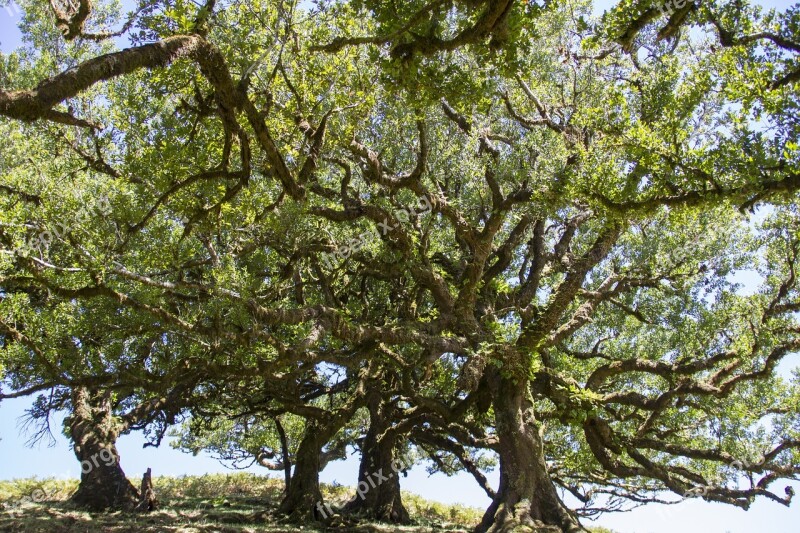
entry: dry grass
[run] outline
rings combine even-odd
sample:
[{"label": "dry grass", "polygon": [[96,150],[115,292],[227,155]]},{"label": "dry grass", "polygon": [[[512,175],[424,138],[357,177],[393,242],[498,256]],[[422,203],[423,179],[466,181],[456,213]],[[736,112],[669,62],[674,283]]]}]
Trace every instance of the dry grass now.
[{"label": "dry grass", "polygon": [[[404,527],[336,519],[337,526],[324,529],[319,525],[296,526],[283,523],[272,514],[280,501],[283,482],[277,479],[244,473],[154,478],[154,484],[161,506],[157,511],[145,515],[128,513],[89,513],[72,508],[66,500],[77,487],[77,480],[31,479],[0,481],[0,531],[18,532],[133,533],[143,532],[220,533],[311,531],[396,532],[469,531],[479,522],[483,509],[432,502],[410,493],[403,492],[404,502],[415,524]],[[343,485],[322,485],[323,496],[335,509],[354,495],[354,489]],[[596,529],[594,533],[614,533],[604,529]]]},{"label": "dry grass", "polygon": [[[0,501],[7,511],[0,514],[0,531],[39,532],[179,532],[184,533],[221,532],[320,531],[319,525],[297,526],[282,523],[272,515],[280,500],[283,483],[279,480],[245,473],[219,474],[194,477],[160,477],[154,479],[155,488],[161,505],[160,509],[147,515],[123,513],[89,513],[72,508],[66,500],[77,486],[77,480],[33,479],[0,481]],[[414,526],[400,527],[343,520],[338,527],[327,529],[341,531],[468,531],[479,519],[483,510],[455,505],[451,506],[428,501],[409,493],[404,493],[404,501],[415,522]],[[349,487],[323,485],[323,495],[335,508],[348,500],[355,492]]]}]

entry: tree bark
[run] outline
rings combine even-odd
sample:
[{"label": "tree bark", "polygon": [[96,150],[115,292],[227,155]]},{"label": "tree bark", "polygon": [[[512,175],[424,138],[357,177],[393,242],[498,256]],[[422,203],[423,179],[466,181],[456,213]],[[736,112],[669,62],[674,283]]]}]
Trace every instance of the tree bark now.
[{"label": "tree bark", "polygon": [[149,512],[157,509],[158,503],[153,486],[152,479],[152,471],[149,467],[143,476],[140,488],[140,498],[137,507],[137,511]]},{"label": "tree bark", "polygon": [[499,438],[500,486],[495,499],[487,510],[476,532],[480,533],[489,532],[495,533],[524,531],[535,533],[576,533],[584,531],[577,519],[563,504],[547,471],[542,439],[539,433],[539,426],[534,416],[532,402],[527,383],[501,377],[497,371],[490,371],[494,374],[491,379],[496,430]]},{"label": "tree bark", "polygon": [[[401,499],[399,476],[393,467],[396,438],[388,430],[392,422],[391,413],[392,405],[383,401],[378,390],[372,390],[367,397],[367,404],[370,415],[370,425],[362,446],[358,483],[360,489],[351,501],[346,504],[344,511],[348,513],[357,514],[369,519],[401,524],[410,523],[410,516]],[[376,483],[382,477],[390,478]],[[383,476],[376,476],[379,472]]]},{"label": "tree bark", "polygon": [[163,67],[178,59],[193,55],[206,43],[201,37],[194,35],[179,35],[169,37],[161,41],[95,57],[52,77],[42,80],[34,89],[17,91],[0,90],[0,115],[25,121],[31,121],[43,118],[50,118],[52,107],[84,91],[99,82],[104,81],[142,69]]},{"label": "tree bark", "polygon": [[288,488],[291,482],[292,472],[292,465],[287,435],[279,418],[275,417],[274,421],[279,435],[283,460],[285,483],[284,493],[288,493]]},{"label": "tree bark", "polygon": [[137,504],[139,495],[134,487],[126,477],[120,465],[119,455],[115,445],[120,429],[113,416],[110,395],[91,392],[84,388],[76,388],[72,394],[72,414],[65,420],[73,443],[73,450],[81,465],[81,479],[78,489],[71,497],[71,501],[81,507],[96,511],[108,509],[121,510],[133,510]]},{"label": "tree bark", "polygon": [[278,513],[288,515],[291,522],[321,521],[327,517],[321,515],[318,505],[323,502],[319,481],[319,473],[321,466],[320,454],[322,449],[336,430],[329,425],[322,424],[314,420],[309,420],[295,457],[295,467],[284,497],[278,509]]}]

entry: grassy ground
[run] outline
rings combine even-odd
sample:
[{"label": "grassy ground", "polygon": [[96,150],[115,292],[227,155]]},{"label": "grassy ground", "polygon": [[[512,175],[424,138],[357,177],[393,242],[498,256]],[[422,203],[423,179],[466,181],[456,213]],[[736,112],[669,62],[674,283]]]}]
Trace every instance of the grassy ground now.
[{"label": "grassy ground", "polygon": [[[0,481],[0,503],[4,508],[0,515],[0,531],[29,532],[84,532],[95,533],[174,532],[189,533],[212,532],[228,533],[255,532],[321,531],[313,526],[292,526],[280,522],[271,513],[279,504],[283,485],[280,480],[243,473],[176,478],[168,477],[153,478],[160,508],[150,514],[88,513],[71,508],[66,500],[77,487],[77,480],[35,479]],[[403,493],[404,502],[414,521],[414,526],[402,527],[370,523],[359,523],[353,520],[336,518],[326,531],[387,532],[468,531],[478,522],[484,510],[456,505],[447,505],[428,501],[409,493]],[[334,509],[348,500],[355,492],[349,487],[323,485],[323,494]]]}]

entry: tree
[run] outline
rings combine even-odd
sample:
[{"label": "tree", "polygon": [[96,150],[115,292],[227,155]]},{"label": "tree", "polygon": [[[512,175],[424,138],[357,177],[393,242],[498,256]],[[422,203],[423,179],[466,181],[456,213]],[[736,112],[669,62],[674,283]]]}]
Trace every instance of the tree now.
[{"label": "tree", "polygon": [[72,395],[71,402],[73,406],[71,414],[65,421],[75,454],[81,465],[81,482],[78,489],[71,499],[76,504],[98,510],[113,508],[132,509],[138,501],[140,495],[127,479],[121,467],[118,453],[115,444],[121,429],[113,418],[110,394],[91,391],[84,388],[77,388]]},{"label": "tree", "polygon": [[[166,333],[141,335],[141,324],[116,323],[123,314],[105,305],[80,307],[74,299],[62,297],[32,285],[24,275],[7,278],[7,289],[16,291],[13,296],[6,295],[10,319],[0,321],[0,330],[10,342],[5,352],[5,375],[18,392],[0,394],[0,398],[11,398],[43,392],[28,411],[28,421],[35,429],[30,444],[51,438],[50,418],[57,410],[69,411],[62,430],[72,443],[74,453],[81,466],[81,483],[72,498],[73,502],[92,509],[119,508],[130,509],[139,503],[139,494],[124,475],[116,445],[119,436],[138,430],[145,430],[157,446],[168,427],[178,419],[200,377],[197,373],[189,370],[173,355],[180,343],[168,343]],[[28,300],[28,306],[20,306],[21,297]]]},{"label": "tree", "polygon": [[257,464],[270,470],[277,470],[285,472],[285,483],[288,488],[290,482],[293,459],[302,429],[302,418],[287,416],[277,416],[266,422],[260,417],[249,415],[222,420],[217,415],[206,421],[195,417],[187,421],[173,434],[180,438],[172,443],[174,447],[197,454],[201,451],[211,452],[221,462],[230,464],[234,468],[245,468]]},{"label": "tree", "polygon": [[[347,446],[353,443],[352,430],[347,427],[363,402],[357,391],[362,381],[357,374],[343,377],[337,368],[319,369],[302,364],[290,364],[294,369],[271,369],[281,377],[270,379],[264,371],[249,374],[246,370],[229,370],[224,373],[217,373],[213,389],[195,400],[191,408],[191,419],[185,424],[176,445],[197,454],[201,450],[211,451],[223,462],[231,461],[235,468],[243,461],[259,464],[269,469],[285,471],[285,492],[279,511],[296,522],[318,518],[323,500],[319,485],[319,474],[329,462],[346,458]],[[280,450],[280,460],[273,461],[276,449]]]},{"label": "tree", "polygon": [[[400,481],[396,466],[399,457],[400,438],[404,436],[402,432],[394,430],[394,425],[400,421],[396,396],[392,392],[394,388],[391,380],[397,378],[387,371],[377,372],[377,379],[371,379],[366,383],[365,401],[369,419],[366,430],[360,442],[361,459],[358,474],[358,492],[344,507],[346,512],[359,514],[373,519],[396,523],[410,523],[410,516],[403,504],[400,489]],[[380,483],[371,480],[378,473]]]},{"label": "tree", "polygon": [[[493,449],[499,458],[500,484],[478,530],[581,531],[580,516],[657,500],[667,491],[747,507],[758,496],[789,504],[771,485],[798,476],[797,380],[787,383],[775,370],[798,347],[797,238],[797,11],[763,13],[742,3],[685,5],[663,19],[654,3],[622,3],[598,21],[585,3],[484,2],[324,3],[305,9],[293,3],[143,3],[123,29],[136,29],[128,49],[109,51],[100,27],[112,21],[83,0],[69,11],[30,9],[35,48],[53,53],[32,57],[32,66],[4,56],[6,87],[0,91],[0,114],[15,145],[2,162],[11,177],[4,183],[2,312],[11,317],[35,315],[28,285],[80,302],[101,303],[132,314],[147,334],[169,333],[184,363],[212,389],[263,382],[260,416],[293,413],[306,419],[282,511],[300,520],[314,518],[321,450],[366,402],[373,426],[365,435],[360,475],[385,463],[405,435],[434,461],[456,459],[482,483],[474,454]],[[48,253],[19,251],[19,245],[67,210],[51,196],[56,176],[68,176],[80,191],[103,190],[114,208],[107,218],[82,220]],[[337,390],[327,408],[305,404],[308,385],[319,392],[326,364],[346,369],[348,386]],[[51,341],[19,334],[5,327],[3,368]],[[395,482],[376,492],[371,511],[391,520],[404,519]],[[761,274],[757,293],[741,294],[730,276],[748,268]],[[29,370],[34,379],[50,371],[42,358]],[[573,510],[563,501],[566,490],[585,505]],[[11,380],[17,395],[34,391]],[[196,406],[209,405],[200,386]],[[761,206],[764,222],[748,216]],[[749,487],[731,486],[745,474]],[[38,175],[49,188],[39,195]],[[113,368],[123,352],[104,363]]]}]

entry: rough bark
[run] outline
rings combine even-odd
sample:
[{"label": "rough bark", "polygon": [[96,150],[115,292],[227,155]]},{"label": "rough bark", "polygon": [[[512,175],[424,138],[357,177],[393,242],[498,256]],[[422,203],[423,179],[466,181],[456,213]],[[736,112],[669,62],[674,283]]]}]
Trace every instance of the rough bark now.
[{"label": "rough bark", "polygon": [[539,426],[534,417],[532,403],[526,382],[503,378],[496,373],[492,378],[492,389],[496,428],[499,439],[500,485],[497,495],[488,509],[476,531],[498,533],[502,532],[573,533],[584,531],[577,520],[561,501],[547,471],[542,439],[539,433]]},{"label": "rough bark", "polygon": [[159,42],[131,48],[93,58],[61,73],[41,81],[33,90],[9,91],[0,90],[0,115],[26,121],[50,118],[52,107],[84,91],[99,82],[104,81],[142,69],[163,67],[178,59],[194,54],[206,43],[201,37],[194,35],[179,35],[167,38]]},{"label": "rough bark", "polygon": [[278,509],[279,514],[288,515],[290,521],[295,522],[320,521],[326,518],[320,514],[318,504],[323,502],[319,481],[319,472],[321,468],[321,451],[337,428],[313,420],[309,420],[296,454],[294,471],[284,497]]},{"label": "rough bark", "polygon": [[120,465],[119,455],[115,445],[120,429],[113,416],[110,395],[94,393],[84,388],[76,388],[72,395],[72,412],[65,422],[68,426],[73,445],[73,450],[81,465],[81,479],[78,489],[71,498],[72,502],[81,507],[91,510],[133,510],[138,502],[139,495],[134,487],[126,477]]},{"label": "rough bark", "polygon": [[[410,517],[401,500],[399,476],[393,469],[393,465],[396,437],[386,430],[391,426],[391,413],[392,405],[384,401],[376,389],[368,394],[367,403],[370,415],[370,426],[363,442],[358,482],[359,487],[368,487],[367,491],[361,490],[344,508],[345,512],[359,515],[372,520],[406,524],[410,522]],[[390,477],[374,486],[370,479],[381,478],[375,473],[381,473],[383,477]]]},{"label": "rough bark", "polygon": [[155,510],[158,506],[158,502],[156,498],[152,480],[152,472],[150,468],[148,468],[142,479],[140,491],[140,498],[137,506],[137,510],[147,512]]}]

